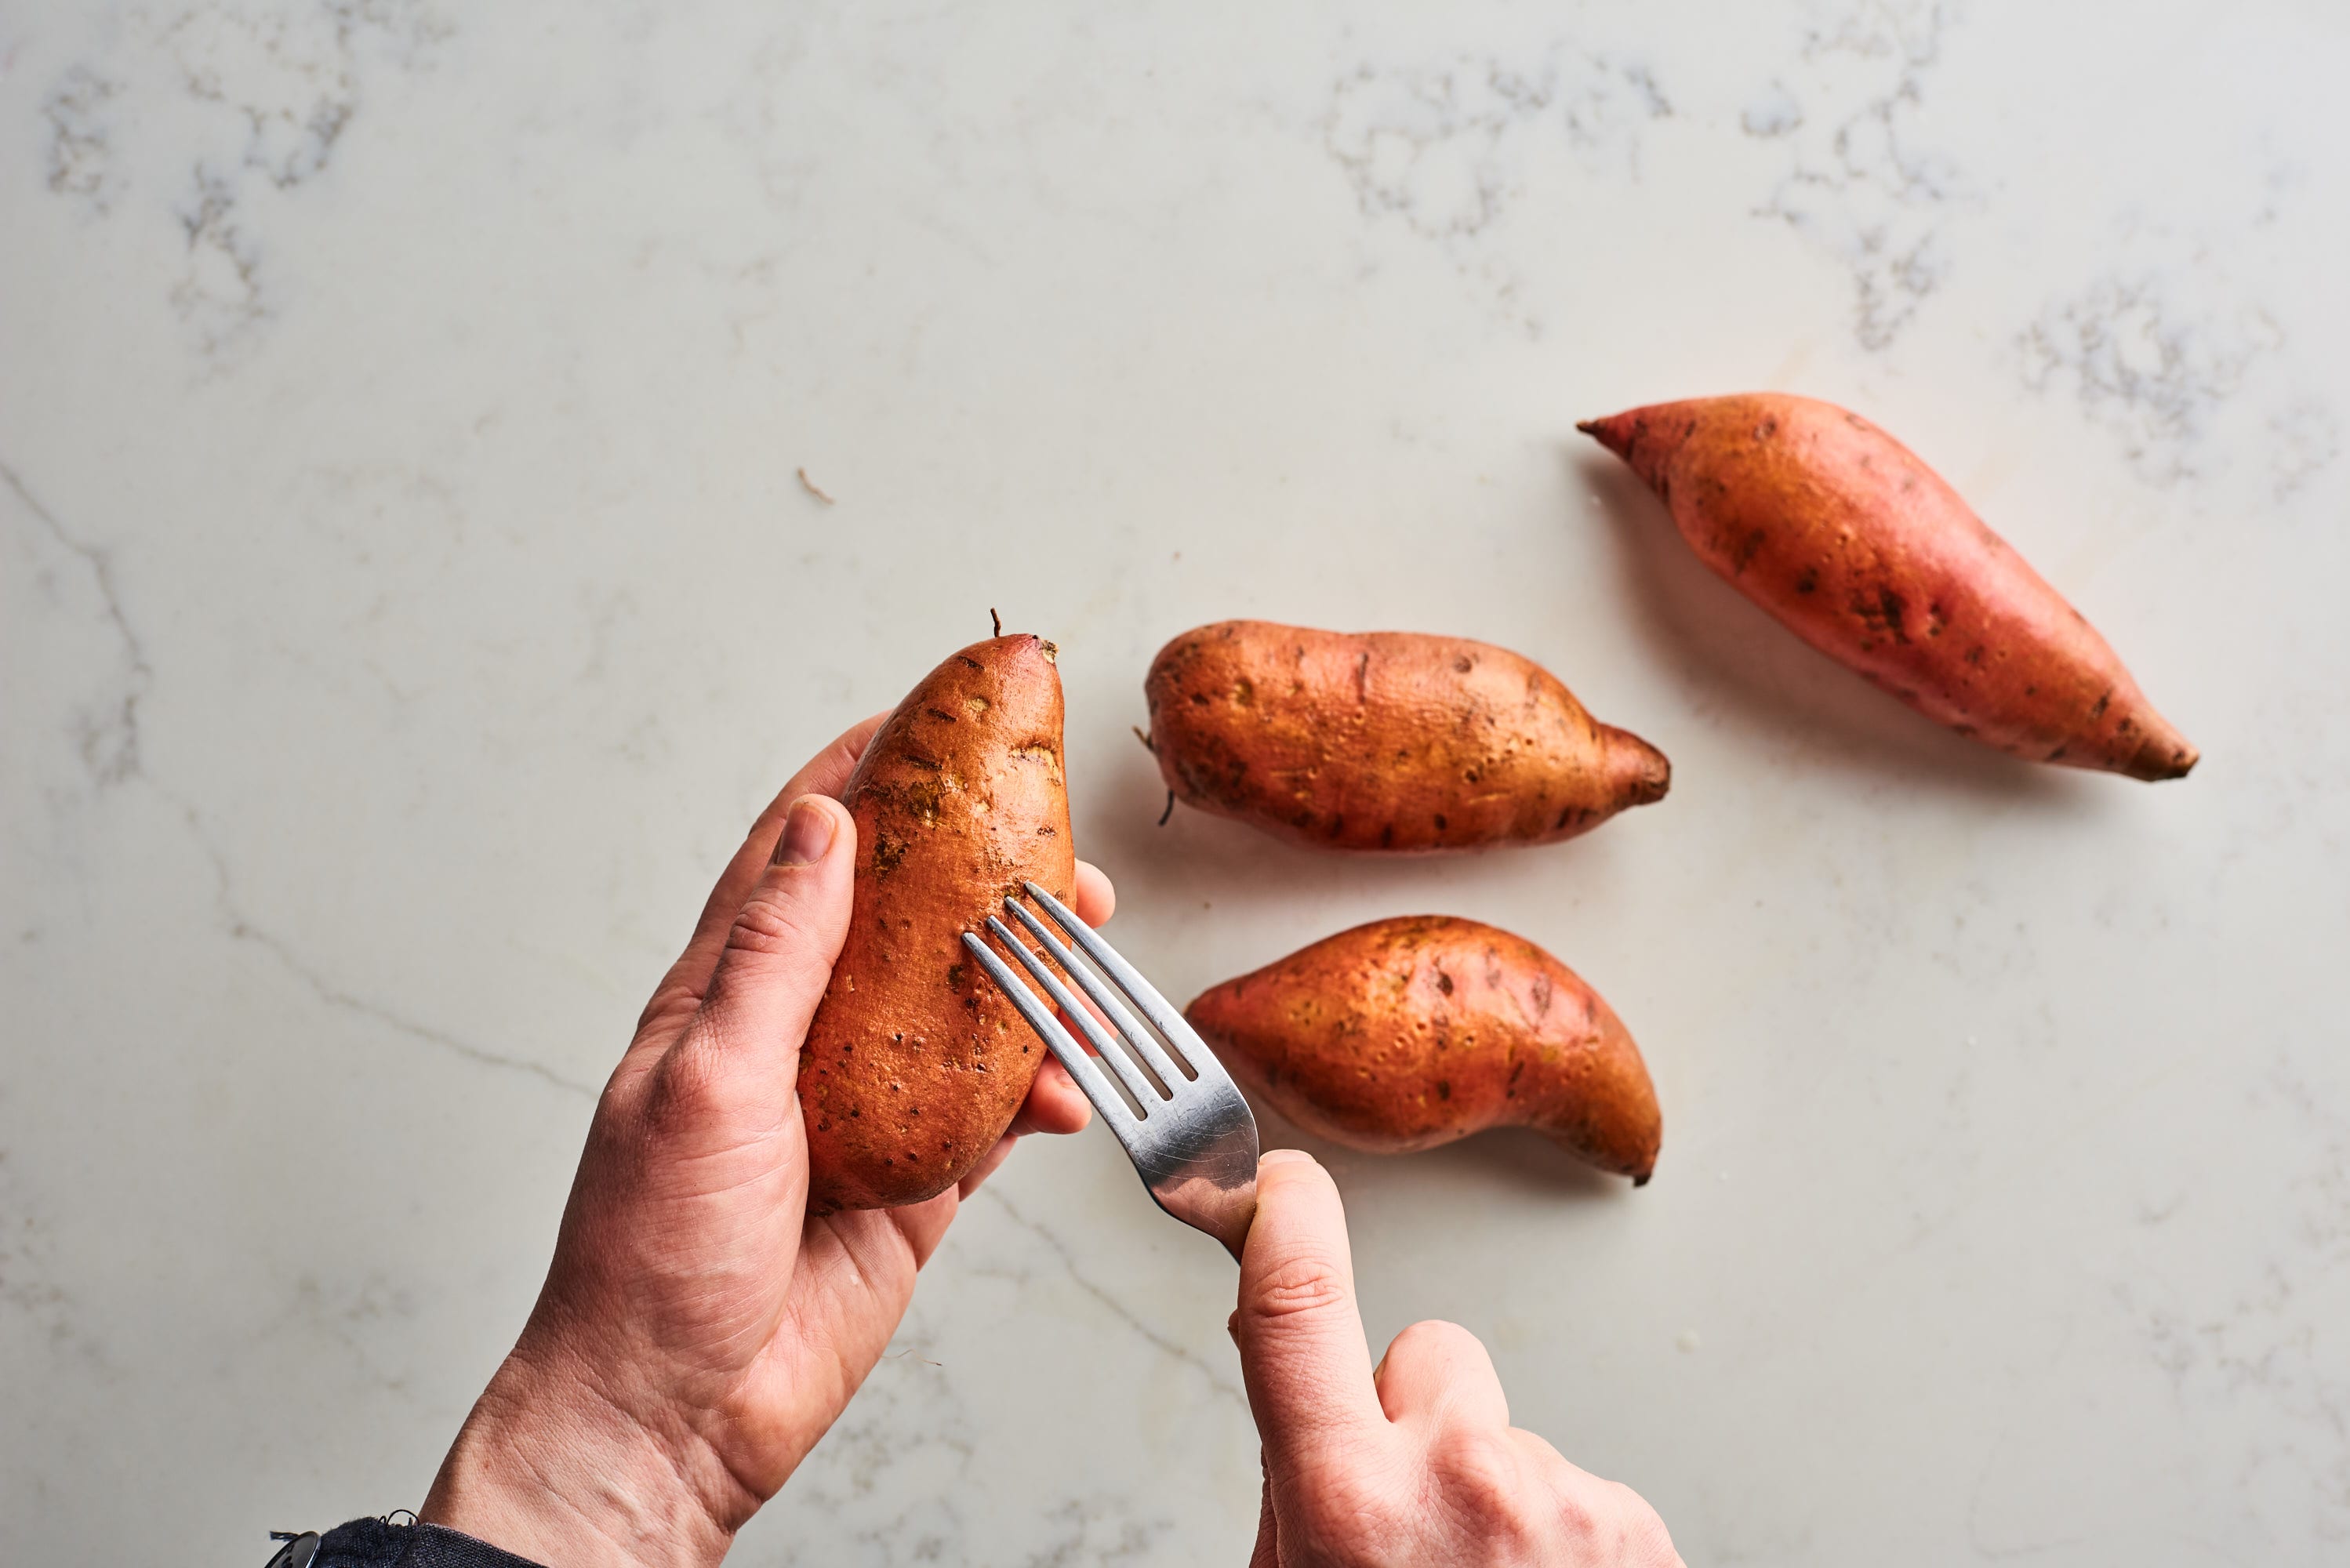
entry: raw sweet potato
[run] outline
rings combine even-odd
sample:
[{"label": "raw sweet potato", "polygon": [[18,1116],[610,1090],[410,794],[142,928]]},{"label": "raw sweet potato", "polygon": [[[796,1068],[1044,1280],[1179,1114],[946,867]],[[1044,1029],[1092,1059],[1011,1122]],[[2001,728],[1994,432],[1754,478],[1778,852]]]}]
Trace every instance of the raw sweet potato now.
[{"label": "raw sweet potato", "polygon": [[1052,643],[1018,634],[975,644],[947,659],[899,704],[871,742],[843,795],[858,831],[853,911],[846,944],[804,1044],[798,1082],[811,1162],[811,1206],[817,1213],[916,1203],[951,1187],[995,1145],[1023,1102],[1042,1061],[1041,1047],[1010,1002],[967,957],[960,937],[1001,911],[1005,897],[1031,878],[1066,901],[1073,898],[1075,867],[1063,763],[1063,699]]},{"label": "raw sweet potato", "polygon": [[1534,943],[1487,925],[1447,916],[1387,919],[1337,934],[1197,997],[1185,1015],[1235,1075],[1300,1127],[1356,1148],[1380,1153],[1423,1150],[1494,1126],[1531,1126],[1590,1164],[1646,1184],[1660,1147],[1661,1116],[1641,1054],[1615,1012],[1567,967]]},{"label": "raw sweet potato", "polygon": [[2199,753],[2154,710],[2106,640],[1923,462],[1875,425],[1830,403],[1766,392],[1647,406],[1577,426],[1626,461],[1666,502],[1681,534],[1702,560],[1814,648],[1852,668],[1882,690],[1962,734],[2018,756],[2158,781],[2186,775]]},{"label": "raw sweet potato", "polygon": [[1465,639],[1408,633],[1343,634],[1236,619],[1180,634],[1158,653],[1146,680],[1153,746],[1164,781],[1179,800],[1304,844],[1350,850],[1409,852],[1555,842],[1583,833],[1624,808],[1661,799],[1670,782],[1667,758],[1636,735],[1596,722],[1558,680],[1518,653]]}]

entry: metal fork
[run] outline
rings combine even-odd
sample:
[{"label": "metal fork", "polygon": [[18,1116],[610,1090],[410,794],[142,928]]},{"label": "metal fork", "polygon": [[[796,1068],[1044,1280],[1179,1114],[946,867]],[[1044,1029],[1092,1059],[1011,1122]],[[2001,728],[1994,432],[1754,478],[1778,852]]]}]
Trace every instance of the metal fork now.
[{"label": "metal fork", "polygon": [[[1074,980],[1118,1031],[1115,1042],[1051,969],[998,918],[990,917],[987,928],[1086,1035],[1099,1055],[1089,1054],[978,933],[964,932],[962,941],[1077,1084],[1123,1145],[1152,1198],[1167,1213],[1214,1237],[1238,1260],[1255,1210],[1258,1135],[1252,1113],[1224,1068],[1181,1016],[1127,961],[1045,888],[1029,880],[1025,892],[1124,995],[1118,996],[1016,898],[1007,898],[1005,906],[1062,971]],[[1167,1044],[1137,1023],[1129,1001]],[[1101,1069],[1106,1064],[1131,1096],[1130,1101]]]}]

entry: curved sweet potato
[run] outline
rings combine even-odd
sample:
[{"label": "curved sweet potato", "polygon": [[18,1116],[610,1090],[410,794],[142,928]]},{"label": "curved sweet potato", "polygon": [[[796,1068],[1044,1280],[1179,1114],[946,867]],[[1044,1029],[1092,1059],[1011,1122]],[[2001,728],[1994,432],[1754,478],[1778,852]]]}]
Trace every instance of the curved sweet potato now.
[{"label": "curved sweet potato", "polygon": [[1659,1151],[1662,1117],[1639,1050],[1609,1007],[1565,965],[1532,942],[1490,926],[1446,916],[1387,919],[1339,933],[1195,998],[1185,1015],[1237,1077],[1304,1128],[1367,1152],[1397,1153],[1427,1149],[1495,1126],[1531,1126],[1590,1164],[1646,1184]]},{"label": "curved sweet potato", "polygon": [[2158,781],[2186,775],[2199,753],[2153,709],[2106,640],[1922,461],[1862,417],[1818,400],[1764,392],[1651,405],[1578,425],[1633,467],[1667,504],[1681,534],[1701,559],[1806,641],[1915,709],[1970,737],[2018,756]]},{"label": "curved sweet potato", "polygon": [[1638,737],[1596,721],[1553,675],[1513,651],[1465,639],[1409,633],[1344,634],[1238,619],[1199,628],[1175,638],[1157,654],[1146,680],[1153,747],[1165,783],[1183,802],[1307,845],[1351,850],[1407,852],[1552,843],[1579,835],[1626,807],[1661,799],[1670,783],[1668,759]]},{"label": "curved sweet potato", "polygon": [[959,1180],[1001,1138],[1028,1092],[1043,1054],[1028,1026],[960,945],[1027,878],[1070,900],[1075,869],[1063,763],[1063,698],[1051,643],[1021,634],[978,643],[947,659],[900,703],[870,743],[843,795],[858,830],[853,913],[844,949],[803,1047],[798,1084],[809,1147],[812,1210],[894,1207],[928,1199]]}]

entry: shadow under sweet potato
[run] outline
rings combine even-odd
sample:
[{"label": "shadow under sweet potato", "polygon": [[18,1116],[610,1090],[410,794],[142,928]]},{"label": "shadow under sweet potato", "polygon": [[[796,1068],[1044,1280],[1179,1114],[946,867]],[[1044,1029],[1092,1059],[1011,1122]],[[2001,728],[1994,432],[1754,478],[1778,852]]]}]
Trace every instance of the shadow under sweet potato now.
[{"label": "shadow under sweet potato", "polygon": [[1400,1173],[1408,1167],[1416,1179],[1435,1179],[1441,1186],[1466,1185],[1506,1190],[1539,1199],[1581,1202],[1632,1199],[1635,1191],[1630,1181],[1602,1172],[1576,1158],[1540,1133],[1526,1127],[1493,1127],[1434,1149],[1402,1155],[1364,1153],[1302,1130],[1255,1095],[1247,1096],[1258,1121],[1261,1148],[1303,1148],[1332,1171],[1344,1189],[1360,1189],[1359,1176],[1376,1172],[1380,1179]]}]

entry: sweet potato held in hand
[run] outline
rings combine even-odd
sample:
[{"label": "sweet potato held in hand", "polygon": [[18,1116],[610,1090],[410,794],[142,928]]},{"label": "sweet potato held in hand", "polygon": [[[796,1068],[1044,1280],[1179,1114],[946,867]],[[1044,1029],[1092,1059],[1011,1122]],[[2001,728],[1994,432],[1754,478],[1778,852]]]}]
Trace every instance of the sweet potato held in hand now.
[{"label": "sweet potato held in hand", "polygon": [[1065,901],[1074,898],[1075,863],[1063,763],[1063,697],[1051,643],[1018,634],[975,644],[947,659],[899,705],[869,744],[843,794],[858,833],[853,911],[846,943],[804,1044],[798,1083],[809,1149],[812,1208],[817,1212],[912,1204],[945,1190],[993,1148],[1022,1106],[1042,1061],[1041,1047],[1011,1003],[969,960],[960,941],[1031,878]]},{"label": "sweet potato held in hand", "polygon": [[1534,943],[1487,925],[1447,916],[1396,917],[1349,929],[1201,994],[1185,1014],[1235,1075],[1301,1127],[1358,1149],[1389,1154],[1427,1149],[1495,1126],[1530,1126],[1597,1168],[1646,1183],[1659,1154],[1662,1119],[1646,1066],[1627,1031],[1606,1003],[1567,967]]},{"label": "sweet potato held in hand", "polygon": [[1626,807],[1661,799],[1670,782],[1667,758],[1636,735],[1596,722],[1549,672],[1511,650],[1464,639],[1408,633],[1343,634],[1238,619],[1196,628],[1174,639],[1157,654],[1146,680],[1153,746],[1164,781],[1180,800],[1306,845],[1357,850],[1407,852],[1555,842],[1584,832]]},{"label": "sweet potato held in hand", "polygon": [[1577,426],[1626,461],[1666,502],[1682,535],[1705,562],[1806,641],[1923,713],[1973,739],[2022,757],[2159,781],[2186,775],[2199,753],[2153,709],[2106,640],[1922,461],[1867,421],[1828,403],[1782,394],[1748,394],[1650,405]]}]

